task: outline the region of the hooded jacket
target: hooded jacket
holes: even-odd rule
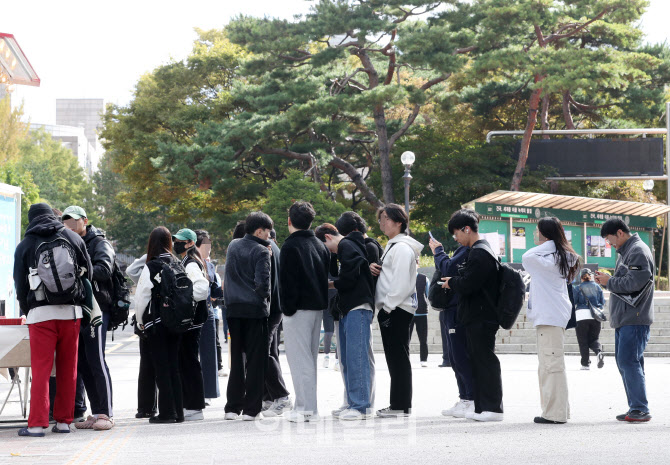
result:
[[[92,265],[83,240],[79,235],[69,230],[52,214],[45,214],[33,218],[29,224],[23,239],[18,245],[15,251],[13,275],[17,297],[22,315],[27,315],[36,308],[41,307],[39,321],[46,321],[56,319],[68,319],[72,317],[72,312],[65,310],[74,306],[79,307],[84,303],[84,298],[80,301],[62,305],[51,305],[45,301],[36,301],[35,293],[30,291],[29,278],[29,268],[34,266],[35,253],[40,244],[59,235],[63,237],[72,244],[76,254],[77,266],[87,269],[84,275],[90,280],[92,276]],[[81,319],[81,308],[78,309],[77,317]],[[28,317],[29,321],[34,320],[35,313],[32,318]]]
[[[655,267],[653,256],[648,246],[641,240],[637,234],[633,234],[617,251],[618,255],[615,271],[613,277],[609,279],[606,288],[615,294],[628,295],[640,291],[652,279],[652,289],[636,307],[630,305],[616,295],[610,295],[610,321],[612,329],[628,325],[651,325],[654,319],[653,300],[654,294],[653,279]]]
[[[414,314],[418,304],[415,289],[417,268],[416,260],[424,246],[416,240],[405,234],[401,233],[396,236],[387,243],[382,258],[382,269],[377,281],[375,296],[375,306],[377,310],[383,309],[389,313],[398,308]]]
[[[522,257],[522,263],[524,268],[531,276],[530,292],[527,316],[534,326],[544,325],[565,328],[571,317],[572,309],[567,286],[566,277],[561,274],[557,259],[557,249],[554,240],[549,240],[525,252]],[[570,252],[567,257],[572,267],[579,258]]]
[[[363,305],[369,305],[370,309],[374,308],[374,298],[375,288],[369,266],[363,233],[354,230],[339,242],[337,256],[340,263],[338,278],[333,283],[339,294],[339,309],[342,315],[346,315],[351,310],[359,308]]]
[[[459,267],[461,267],[467,258],[471,248],[464,246],[459,246],[450,258],[444,250],[443,246],[439,246],[435,249],[434,260],[436,268],[440,271],[442,277],[453,277],[458,276]],[[451,292],[448,297],[449,301],[444,311],[455,311],[458,304],[458,294],[454,292]]]
[[[115,259],[115,253],[111,244],[105,237],[105,232],[89,224],[86,229],[86,233],[83,237],[93,268],[92,272],[93,276],[92,285],[95,298],[103,312],[109,312],[114,303],[113,301],[114,293],[112,275]]]

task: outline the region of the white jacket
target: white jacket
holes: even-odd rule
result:
[[[382,270],[376,285],[375,306],[377,310],[384,309],[389,313],[398,307],[410,313],[414,314],[418,303],[416,295],[416,279],[417,269],[416,260],[424,246],[414,239],[404,234],[399,234],[388,242],[384,251]]]
[[[522,257],[522,263],[524,268],[531,276],[530,292],[527,316],[534,326],[547,325],[565,328],[571,316],[572,306],[568,294],[566,278],[561,275],[556,258],[556,247],[554,241],[550,240],[527,251]],[[575,263],[578,258],[574,255],[570,255],[571,264]]]

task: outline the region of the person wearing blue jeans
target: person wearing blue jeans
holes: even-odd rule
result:
[[[646,392],[646,384],[644,366],[644,351],[649,340],[650,326],[653,322],[654,271],[655,267],[653,256],[648,246],[635,234],[631,234],[627,225],[619,218],[609,218],[601,228],[601,236],[619,252],[613,277],[597,271],[595,281],[610,290],[610,319],[611,327],[615,328],[615,358],[624,386],[629,408],[627,412],[616,416],[617,421],[644,422],[651,420]]]
[[[325,224],[319,227],[319,238],[323,240],[330,251],[336,254],[340,267],[337,279],[329,281],[329,287],[337,289],[339,298],[333,310],[338,321],[338,343],[340,354],[340,365],[345,385],[347,409],[337,411],[336,416],[342,420],[360,420],[372,417],[371,406],[372,388],[371,379],[371,365],[368,354],[368,348],[370,344],[374,299],[374,283],[367,259],[364,233],[366,229],[360,216],[354,212],[344,212],[335,225]],[[346,232],[346,237],[339,231]]]

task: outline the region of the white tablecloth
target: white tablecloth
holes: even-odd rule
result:
[[[6,367],[8,366],[6,362],[3,362],[6,356],[10,352],[23,340],[29,338],[28,326],[26,325],[8,326],[0,325],[0,375],[8,377]]]

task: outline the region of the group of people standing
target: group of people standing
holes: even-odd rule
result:
[[[415,315],[425,297],[427,281],[418,286],[417,263],[423,245],[409,236],[409,217],[401,206],[389,203],[376,212],[380,230],[389,238],[385,248],[367,235],[368,225],[355,211],[344,212],[334,224],[325,223],[311,230],[316,213],[309,202],[297,201],[287,210],[289,235],[280,249],[274,239],[273,220],[263,212],[254,212],[237,225],[228,248],[223,287],[210,260],[211,240],[206,231],[183,229],[172,235],[166,227],[156,227],[149,236],[147,254],[128,267],[127,274],[136,282],[135,315],[141,357],[138,390],[138,418],[148,417],[151,424],[202,420],[207,398],[219,397],[217,375],[221,362],[216,355],[216,316],[211,303],[223,297],[230,336],[231,363],[224,419],[252,420],[283,415],[291,422],[318,422],[317,363],[324,310],[333,317],[344,389],[343,404],[331,414],[344,421],[372,418],[375,396],[375,364],[370,327],[376,314],[390,377],[390,405],[375,412],[380,417],[408,417],[412,408],[412,374],[409,351],[412,324],[421,330]],[[56,214],[47,204],[34,204],[29,210],[29,227],[15,254],[14,278],[20,307],[29,324],[33,378],[29,426],[18,431],[21,436],[43,436],[49,421],[49,378],[56,354],[56,376],[53,405],[54,432],[67,433],[76,413],[77,376],[81,377],[93,414],[76,422],[76,428],[105,430],[113,427],[111,378],[103,355],[112,304],[110,286],[115,256],[103,233],[87,223],[86,212],[76,205]],[[459,401],[442,415],[484,421],[503,421],[503,394],[500,362],[495,353],[495,338],[499,326],[496,309],[500,295],[500,262],[490,245],[478,234],[479,216],[473,210],[463,209],[452,214],[447,227],[460,247],[449,257],[438,240],[429,240],[447,299],[442,310],[449,356],[459,390]],[[653,257],[648,247],[620,220],[613,218],[604,223],[600,233],[619,253],[615,275],[581,273],[583,284],[574,293],[583,367],[590,366],[588,348],[595,352],[601,368],[605,359],[595,329],[583,309],[604,303],[600,284],[611,291],[610,318],[616,331],[615,357],[624,385],[630,409],[616,419],[623,421],[649,421],[650,416],[646,395],[643,355],[653,317]],[[534,237],[537,246],[523,254],[522,264],[531,277],[528,318],[537,330],[538,370],[542,414],[534,419],[535,423],[564,424],[570,416],[563,341],[573,307],[567,285],[579,273],[579,257],[569,244],[558,218],[540,218]],[[177,332],[167,327],[165,290],[165,268],[184,275],[194,307],[187,327]],[[295,391],[293,403],[284,381],[279,358],[279,327],[283,327],[285,348]],[[58,279],[44,273],[45,266]]]

